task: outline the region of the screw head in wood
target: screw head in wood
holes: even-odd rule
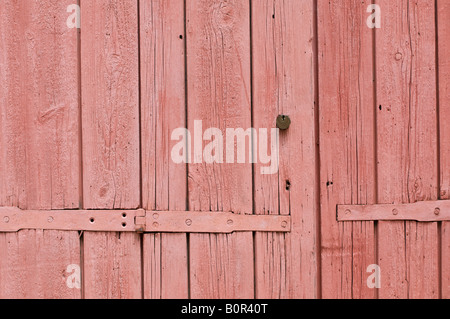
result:
[[[9,223],[10,219],[9,216],[5,216],[3,219],[4,223]]]
[[[393,215],[398,215],[399,211],[397,209],[393,209]]]
[[[434,214],[437,216],[440,215],[440,208],[435,208]]]
[[[51,216],[49,216],[47,220],[48,220],[49,223],[52,223],[54,220],[55,219]]]
[[[276,124],[277,128],[278,128],[281,130],[285,130],[289,129],[289,128],[291,124],[291,120],[289,116],[285,115],[280,115],[277,117]]]
[[[232,219],[229,219],[227,222],[228,225],[231,226],[232,226],[234,222],[233,221]]]
[[[187,219],[186,221],[186,225],[189,226],[193,225],[192,224],[192,220],[191,219]]]
[[[287,228],[288,224],[287,221],[283,221],[281,224],[282,228]]]

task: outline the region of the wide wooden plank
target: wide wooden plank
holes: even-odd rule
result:
[[[58,1],[43,0],[30,2],[4,0],[0,6],[0,197],[0,206],[14,206],[26,209],[55,209],[78,208],[80,195],[79,176],[78,103],[77,32],[68,28],[66,24],[66,7],[73,2],[68,0]],[[0,234],[0,298],[81,298],[80,289],[70,289],[66,283],[68,265],[80,263],[80,250],[77,232],[63,232],[30,230],[11,234]]]
[[[436,84],[435,43],[435,3],[431,1],[397,1],[379,0],[379,4],[382,9],[383,19],[383,27],[376,31],[377,101],[379,108],[377,116],[378,148],[378,202],[387,204],[412,203],[418,201],[436,200],[438,191],[437,162]],[[437,223],[397,222],[380,222],[378,226],[379,242],[379,263],[382,274],[381,298],[435,298],[439,296],[438,249],[438,230]]]
[[[167,1],[161,0],[140,0],[141,96],[142,184],[143,208],[155,210],[186,210],[187,184],[187,164],[176,164],[171,157],[171,136],[174,129],[186,127],[185,84],[185,57],[184,0]],[[144,298],[188,298],[187,241],[187,234],[145,234],[143,243],[144,277]]]
[[[81,66],[83,149],[83,205],[85,209],[135,209],[140,205],[139,112],[139,81],[138,18],[137,1],[132,0],[122,1],[82,0]],[[85,232],[84,237],[84,294],[86,298],[135,298],[141,296],[140,238],[139,234],[101,233]]]
[[[250,10],[248,1],[195,0],[186,2],[188,94],[188,128],[193,135],[196,121],[202,121],[203,130],[218,128],[225,134],[227,128],[241,128],[245,130],[251,127],[250,58]],[[253,236],[251,232],[222,235],[198,234],[190,234],[190,297],[195,298],[254,298]],[[234,164],[220,164],[192,163],[188,166],[189,210],[196,211],[220,211],[242,213],[252,211],[252,167],[248,157],[245,164],[238,164],[235,158]],[[191,157],[193,162],[201,160],[203,148]],[[207,143],[202,141],[202,147]]]
[[[447,142],[450,138],[450,109],[448,106],[450,103],[450,13],[450,2],[445,0],[437,0],[438,42],[438,53],[439,85],[438,89],[439,95],[440,150],[440,193],[441,199],[450,199],[450,143]],[[450,299],[450,265],[450,222],[443,222],[441,228],[441,290],[442,288],[441,296],[445,299]]]
[[[376,200],[374,108],[373,81],[374,77],[373,66],[373,44],[372,29],[367,27],[367,1],[360,1],[318,0],[319,107],[320,147],[321,230],[321,297],[326,298],[376,298],[376,291],[367,286],[368,266],[375,263],[376,259],[374,222],[355,222],[337,223],[336,218],[336,204],[373,204]]]
[[[313,42],[314,35],[313,18],[313,1],[304,1],[252,0],[252,4],[253,126],[257,129],[267,129],[269,135],[271,129],[276,127],[275,123],[278,115],[282,114],[290,117],[292,124],[288,131],[279,133],[279,170],[270,175],[262,175],[261,169],[270,165],[261,163],[261,154],[257,151],[258,161],[254,166],[255,201],[255,213],[260,214],[291,215],[292,221],[291,233],[286,234],[269,232],[255,233],[255,268],[256,298],[318,298],[317,242],[316,234],[318,207],[316,199],[316,148],[315,125],[315,84]],[[258,151],[261,149],[262,136],[258,136]],[[267,148],[270,153],[272,141],[269,137]]]

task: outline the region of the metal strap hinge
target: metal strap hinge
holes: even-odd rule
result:
[[[147,211],[142,209],[132,210],[23,210],[12,207],[0,207],[0,232],[16,232],[20,230],[29,229],[80,231],[125,232],[152,233],[225,233],[258,231],[259,232],[290,232],[291,226],[291,216],[277,215],[245,215],[221,212],[203,212]]]
[[[426,201],[407,204],[389,204],[367,205],[338,205],[337,210],[337,215],[338,221],[410,221],[427,222],[450,221],[450,200],[440,200],[438,201]]]

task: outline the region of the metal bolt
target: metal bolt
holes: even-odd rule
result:
[[[192,224],[192,220],[191,219],[187,219],[186,221],[186,225],[189,226],[193,225]]]
[[[286,221],[283,221],[281,224],[282,228],[287,228],[288,224]]]
[[[434,214],[437,216],[440,214],[440,208],[435,208]]]
[[[280,115],[277,117],[276,124],[277,128],[278,128],[281,130],[285,130],[289,129],[289,128],[291,124],[291,120],[289,116],[284,115]]]
[[[393,215],[398,215],[399,211],[397,209],[393,209]]]
[[[3,219],[4,223],[9,223],[10,219],[9,216],[5,216]]]
[[[398,52],[397,54],[396,52],[395,58],[398,62],[399,61],[402,59],[402,53]]]
[[[48,222],[51,223],[54,221],[54,218],[51,216],[48,217]]]

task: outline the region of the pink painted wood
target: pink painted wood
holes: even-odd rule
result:
[[[450,7],[450,1],[441,0],[437,0],[438,38],[438,44],[439,92],[439,112],[440,134],[440,195],[441,199],[450,199],[450,143],[448,143],[450,136],[450,109],[448,106],[450,103]],[[441,263],[440,267],[441,277],[441,296],[445,299],[450,299],[450,222],[443,222],[441,226]]]
[[[267,166],[259,161],[254,166],[254,197],[255,213],[259,214],[292,215],[292,228],[289,234],[260,232],[255,233],[255,270],[256,298],[317,298],[319,293],[317,283],[318,274],[317,263],[318,255],[316,235],[318,212],[318,198],[316,190],[316,142],[314,122],[315,113],[314,48],[312,39],[314,38],[313,17],[313,1],[290,1],[254,0],[252,4],[253,110],[253,126],[257,129],[275,129],[277,116],[281,114],[290,116],[292,124],[288,131],[280,133],[279,156],[280,160],[278,173],[271,175],[261,175],[261,168]],[[266,148],[270,150],[270,143]]]
[[[80,195],[79,180],[78,121],[77,32],[67,28],[64,12],[71,1],[16,1],[4,0],[0,6],[0,192],[0,206],[14,206],[26,209],[67,209],[78,208]],[[11,234],[0,233],[0,298],[81,298],[80,289],[70,289],[65,282],[70,274],[66,272],[68,265],[80,263],[80,250],[77,232],[29,230]]]
[[[121,1],[81,0],[82,13],[81,54],[82,64],[81,73],[82,95],[83,159],[83,205],[85,209],[134,209],[140,206],[139,113],[139,63],[137,2],[132,0]],[[86,298],[141,298],[141,254],[140,235],[132,233],[99,233],[85,232],[84,237],[84,294]]]
[[[241,128],[245,130],[251,127],[250,18],[249,2],[237,0],[225,1],[194,0],[186,2],[187,52],[188,129],[194,133],[194,120],[202,120],[204,129],[215,127],[223,130],[227,128]],[[190,235],[190,297],[195,298],[254,298],[254,274],[253,237],[251,232],[221,235],[197,234]],[[190,164],[188,168],[189,202],[189,211],[231,211],[238,213],[252,212],[252,167],[248,159],[245,164]]]
[[[418,201],[436,200],[438,191],[436,100],[435,6],[433,1],[395,1],[381,0],[377,2],[383,9],[383,28],[376,30],[377,103],[380,109],[377,114],[378,203],[412,203]],[[381,268],[383,285],[379,293],[381,298],[435,298],[439,297],[438,236],[437,223],[401,222],[380,222],[378,226],[379,264]]]
[[[186,211],[187,183],[187,166],[175,164],[171,158],[171,133],[177,128],[186,127],[185,79],[184,1],[142,0],[140,4],[141,76],[141,99],[142,189],[143,205],[144,209]],[[187,258],[187,234],[145,234],[143,240],[144,282],[144,298],[185,298],[189,297]]]
[[[11,206],[27,210],[113,210],[142,208],[162,213],[172,211],[234,212],[238,214],[292,215],[291,233],[180,234],[27,230],[14,233],[0,233],[0,298],[440,298],[450,298],[450,222],[336,221],[336,205],[399,204],[450,199],[450,115],[449,102],[450,6],[447,0],[426,1],[248,0],[79,0],[82,10],[82,30],[70,29],[66,23],[69,0],[1,1],[0,11],[0,206]],[[171,158],[171,134],[175,128],[187,127],[193,133],[195,120],[203,120],[203,128],[272,128],[279,113],[291,116],[291,129],[280,133],[280,165],[278,174],[261,176],[259,164],[208,164],[175,164]],[[382,8],[382,29],[367,28],[367,6],[374,1]],[[380,264],[382,289],[370,289],[366,283],[368,265]],[[73,277],[70,266],[82,266],[82,289],[70,288]]]
[[[373,78],[373,31],[366,26],[367,2],[361,1],[318,1],[318,50],[319,104],[320,160],[321,230],[321,292],[323,298],[376,298],[376,290],[368,288],[366,281],[368,276],[367,267],[376,262],[376,244],[374,222],[353,222],[337,223],[336,218],[336,204],[374,204],[376,200],[374,103]]]

